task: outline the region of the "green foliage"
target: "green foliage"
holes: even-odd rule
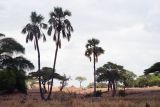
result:
[[[150,67],[151,68],[146,69],[144,73],[146,74],[153,73],[160,73],[160,62],[158,62],[156,63]]]
[[[15,88],[20,91],[26,93],[27,92],[27,88],[25,80],[26,80],[25,72],[22,70],[17,71],[15,72],[16,76],[16,84]]]
[[[137,76],[132,72],[124,69],[123,66],[115,64],[111,62],[107,62],[109,63],[103,65],[103,66],[98,68],[96,74],[98,78],[97,79],[98,82],[105,82],[110,81],[113,85],[114,80],[115,81],[123,83],[124,86],[127,87],[132,87],[134,82],[134,78]]]
[[[14,72],[10,70],[1,70],[0,73],[0,90],[6,90],[10,92],[14,90],[16,83],[16,76]]]
[[[134,85],[134,80],[136,76],[133,72],[127,70],[123,70],[120,75],[120,82],[122,82],[125,87],[133,87]]]
[[[98,45],[100,41],[97,39],[93,38],[89,40],[88,41],[86,45],[86,47],[85,56],[89,58],[91,62],[91,56],[94,55],[95,57],[95,62],[98,62],[98,56],[104,53],[104,50],[100,47],[98,47]]]
[[[103,66],[98,68],[96,72],[97,77],[98,76],[97,80],[98,82],[107,81],[116,81],[120,79],[120,75],[123,70],[124,70],[122,66],[115,64],[111,62],[107,62],[109,63],[103,65]]]
[[[87,79],[86,78],[81,76],[77,76],[75,79],[79,81],[83,81]]]
[[[81,76],[76,76],[78,77],[74,78],[80,82],[80,89],[81,87],[81,83],[86,80],[86,78]]]
[[[43,81],[45,82],[49,81],[52,77],[55,79],[61,80],[65,79],[65,77],[60,75],[61,74],[59,74],[55,72],[52,76],[52,70],[53,72],[52,68],[48,67],[44,67],[39,71],[41,72],[36,71],[38,72],[31,72],[29,73],[29,77],[35,78],[39,78],[37,77],[41,76]]]
[[[68,18],[67,20],[67,16],[71,16],[71,12],[67,10],[64,10],[60,7],[56,7],[55,6],[54,11],[53,10],[50,14],[49,24],[48,35],[52,35],[52,31],[53,33],[53,39],[56,43],[56,44],[60,49],[61,47],[61,38],[60,33],[64,39],[65,38],[69,41],[71,37],[71,33],[73,32],[73,28],[70,21],[69,20]]]
[[[149,75],[143,75],[138,77],[135,81],[135,87],[140,87],[153,86],[160,86],[160,75],[158,74],[159,75],[151,74]]]
[[[26,92],[27,87],[26,89],[25,78],[25,71],[23,70],[27,70],[34,69],[34,65],[29,61],[22,56],[18,56],[17,57],[18,53],[22,53],[22,55],[25,51],[24,47],[22,45],[12,38],[3,38],[1,39],[0,40],[0,69],[1,67],[0,74],[0,90],[4,90],[10,92],[14,91],[15,89],[19,90],[17,91]]]
[[[5,90],[11,92],[15,90],[16,89],[21,92],[22,92],[26,93],[27,87],[26,88],[25,77],[25,72],[23,71],[16,71],[9,69],[4,69],[6,70],[1,70],[0,73],[0,90]]]
[[[35,50],[40,47],[36,46],[38,45],[38,40],[42,38],[43,36],[43,41],[46,41],[46,39],[45,35],[42,30],[43,29],[47,29],[47,24],[43,23],[44,18],[43,17],[41,14],[37,14],[36,12],[32,12],[30,18],[31,18],[31,22],[26,25],[22,30],[23,35],[24,34],[27,34],[26,41],[27,44],[28,42],[34,40],[34,44]]]
[[[100,82],[96,84],[96,88],[107,88],[107,84],[106,83],[102,83]],[[87,87],[88,88],[93,88],[94,86],[94,84],[93,83],[89,83]]]

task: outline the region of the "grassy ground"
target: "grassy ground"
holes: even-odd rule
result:
[[[6,95],[0,96],[0,107],[146,107],[146,103],[147,103],[151,106],[149,107],[160,107],[160,88],[154,88],[137,88],[127,89],[127,96],[125,97],[118,97],[118,96],[113,98],[111,97],[111,93],[105,93],[100,97],[96,98],[92,97],[84,97],[85,94],[90,92],[94,89],[87,89],[83,90],[79,89],[76,90],[70,89],[69,88],[64,91],[66,92],[54,92],[53,97],[53,99],[49,101],[42,101],[39,96],[39,94],[37,91],[33,90],[29,90],[28,95],[24,95],[19,93],[15,93],[10,95]],[[68,92],[71,90],[72,90],[72,92]],[[104,89],[101,90],[105,91]]]

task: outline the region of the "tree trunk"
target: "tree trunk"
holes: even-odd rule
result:
[[[40,72],[40,52],[39,48],[38,41],[37,37],[35,35],[36,45],[38,57],[38,72]],[[41,77],[40,76],[38,77],[39,83],[40,92],[41,98],[43,101],[44,97],[42,90],[41,81]]]
[[[47,82],[48,86],[48,92],[49,90],[49,81]]]
[[[116,89],[115,82],[114,80],[112,83],[113,84],[112,97],[114,97],[116,93]]]
[[[47,91],[45,84],[44,82],[43,87],[44,90],[43,90],[45,94]]]
[[[111,86],[111,82],[109,80],[108,82],[108,93],[110,90]]]
[[[58,42],[56,43],[56,47],[54,60],[53,69],[52,76],[53,76],[54,72],[55,74],[55,69],[57,57],[58,50],[59,46],[60,32],[58,32]],[[51,82],[49,93],[47,99],[48,100],[52,99],[51,98],[51,94],[53,85],[53,77],[52,77]]]
[[[93,61],[94,65],[93,64],[94,71],[94,96],[96,92],[96,72],[95,59],[95,47],[94,45],[94,50],[93,55],[94,63]]]
[[[64,81],[62,81],[62,85],[60,87],[60,91],[62,91],[65,85]]]
[[[81,85],[82,81],[80,81],[80,87],[81,89]]]

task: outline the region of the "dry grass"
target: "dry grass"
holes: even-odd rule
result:
[[[28,95],[19,94],[15,93],[11,95],[6,95],[0,96],[0,107],[146,107],[146,103],[147,103],[151,106],[149,107],[160,107],[160,88],[137,88],[127,89],[127,96],[125,97],[118,97],[112,98],[110,94],[111,93],[104,93],[102,97],[98,98],[90,97],[84,97],[84,94],[92,91],[92,89],[84,89],[86,90],[78,89],[74,89],[74,91],[72,86],[72,89],[65,89],[65,92],[54,92],[53,97],[53,99],[49,101],[42,101],[39,97],[39,93],[33,90],[32,91],[30,90],[28,94]],[[103,91],[105,91],[104,88]],[[78,93],[80,94],[75,94]]]

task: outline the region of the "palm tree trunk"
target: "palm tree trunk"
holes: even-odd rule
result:
[[[94,52],[93,52],[93,59],[94,59],[94,61],[93,61],[94,65],[93,65],[93,68],[94,68],[94,96],[96,92],[96,67],[95,67],[95,49],[94,49]],[[95,48],[95,47],[94,47]]]
[[[48,100],[52,99],[51,98],[51,94],[53,85],[53,74],[55,73],[55,69],[57,57],[58,49],[59,45],[60,33],[59,31],[58,33],[58,41],[56,45],[56,48],[54,60],[53,69],[51,83],[49,93],[47,99]]]
[[[40,53],[38,41],[37,37],[35,37],[37,50],[38,58],[38,72],[40,72]],[[41,77],[39,75],[38,79],[39,81],[39,85],[40,91],[41,99],[44,99],[44,96],[42,90],[41,81]]]

